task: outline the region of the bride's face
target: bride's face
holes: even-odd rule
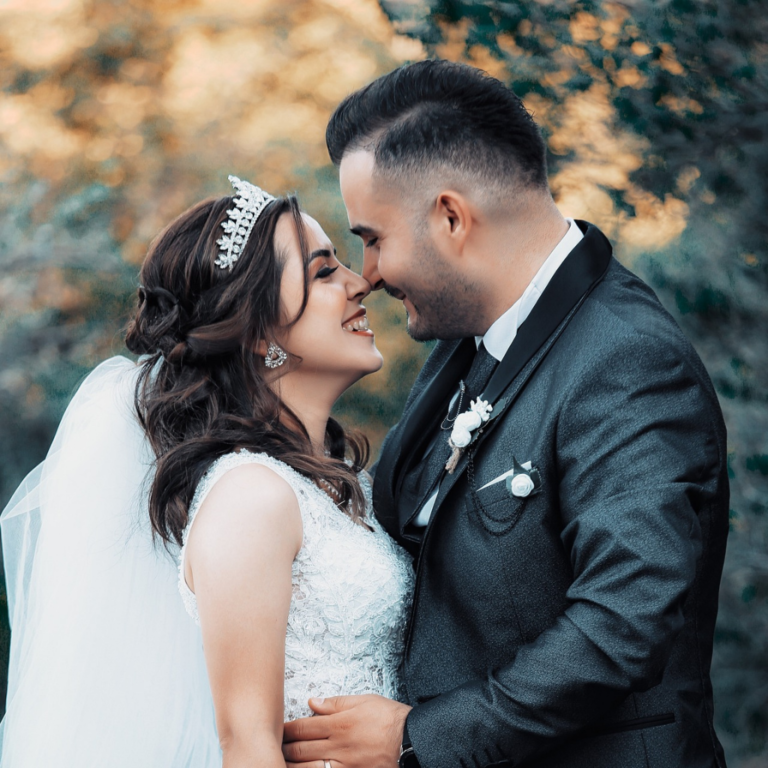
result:
[[[320,374],[333,378],[344,388],[363,376],[379,370],[384,362],[375,344],[374,333],[369,329],[363,300],[372,290],[367,281],[339,262],[333,245],[318,223],[308,215],[302,213],[310,258],[308,272],[308,303],[298,322],[278,336],[284,349],[301,360],[297,371],[316,376]],[[304,294],[304,266],[299,242],[292,216],[285,213],[276,224],[275,249],[286,256],[281,285],[281,301],[285,320],[290,321],[299,314]]]

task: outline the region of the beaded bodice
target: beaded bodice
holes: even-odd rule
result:
[[[285,480],[295,492],[299,504],[303,528],[303,544],[292,565],[292,597],[287,624],[284,695],[286,721],[309,715],[308,698],[368,693],[377,693],[393,699],[404,699],[401,671],[406,625],[412,599],[414,575],[410,556],[391,539],[372,514],[370,483],[365,475],[359,477],[366,496],[366,527],[355,522],[312,482],[282,462],[267,455],[241,451],[226,455],[215,462],[200,482],[193,499],[180,557],[179,588],[188,612],[199,623],[196,600],[184,578],[184,555],[190,527],[208,492],[227,471],[244,464],[257,463],[268,467]]]

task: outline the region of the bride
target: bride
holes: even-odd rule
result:
[[[329,414],[335,401],[351,385],[383,364],[362,304],[371,286],[340,263],[323,229],[289,197],[275,199],[249,183],[230,176],[236,195],[198,204],[175,220],[152,244],[141,271],[138,305],[125,344],[141,357],[138,365],[120,357],[106,361],[88,377],[70,404],[45,462],[26,479],[1,516],[12,634],[7,714],[3,722],[2,768],[193,768],[285,765],[281,750],[283,720],[307,716],[309,698],[365,693],[403,699],[399,674],[413,579],[410,558],[385,533],[372,514],[365,439],[347,433]]]

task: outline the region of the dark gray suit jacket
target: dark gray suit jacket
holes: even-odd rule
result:
[[[418,579],[405,656],[405,677],[412,710],[406,724],[422,768],[524,765],[539,768],[680,768],[724,766],[723,753],[713,728],[713,702],[709,673],[718,594],[728,526],[728,490],[725,429],[716,395],[700,359],[649,287],[612,258],[609,242],[594,226],[578,222],[586,236],[558,270],[497,369],[485,393],[495,405],[492,417],[452,475],[445,475],[432,519],[420,543],[407,533],[414,502],[401,491],[404,474],[418,460],[474,352],[473,340],[438,343],[418,378],[400,423],[388,434],[376,472],[374,498],[377,515],[389,532],[416,553]],[[539,472],[542,486],[525,499],[512,496],[503,481],[481,489],[516,463],[530,461]],[[472,493],[468,455],[472,454],[476,495]]]

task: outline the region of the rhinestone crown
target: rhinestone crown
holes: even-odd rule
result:
[[[218,257],[214,263],[218,267],[231,270],[239,258],[241,253],[256,222],[265,208],[275,197],[256,186],[231,174],[228,178],[237,194],[234,201],[235,206],[227,211],[228,219],[221,224],[226,234],[216,241],[221,249]]]

